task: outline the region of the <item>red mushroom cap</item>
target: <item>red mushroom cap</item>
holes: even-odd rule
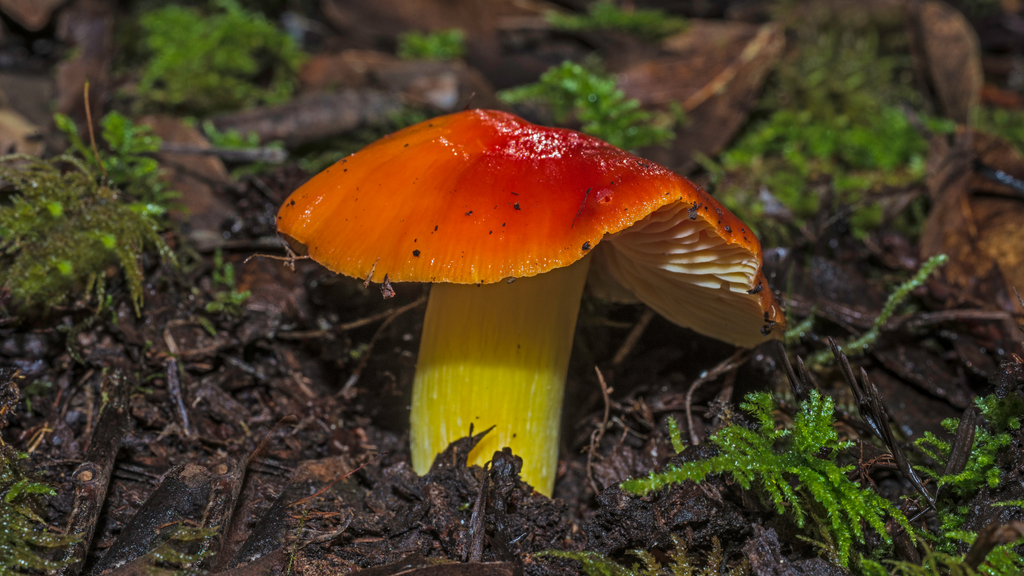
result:
[[[713,236],[745,258],[750,273],[742,273],[742,286],[732,287],[744,293],[761,283],[761,246],[748,227],[704,191],[681,176],[595,138],[571,130],[534,125],[506,112],[472,110],[436,118],[393,133],[326,169],[293,193],[278,212],[278,231],[306,245],[310,256],[331,270],[358,278],[388,276],[391,281],[491,283],[512,277],[528,277],[571,264],[591,252],[606,236],[626,229],[667,205],[686,206],[680,216],[701,221],[700,238]],[[779,322],[770,289],[753,292],[749,299]]]

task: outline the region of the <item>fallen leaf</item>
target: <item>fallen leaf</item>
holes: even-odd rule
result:
[[[968,123],[972,110],[978,105],[984,80],[981,61],[979,41],[974,29],[961,12],[946,3],[938,1],[930,1],[921,3],[918,14],[919,34],[926,58],[929,72],[941,106],[946,116],[961,123]]]
[[[27,118],[32,123],[42,127],[49,125],[52,120],[52,113],[50,105],[54,92],[54,84],[49,75],[5,72],[0,72],[0,84],[3,88],[2,106],[10,108]]]
[[[18,153],[41,156],[45,148],[45,142],[39,128],[19,113],[9,108],[0,108],[0,155]]]
[[[628,97],[635,98],[647,107],[665,107],[673,102],[679,103],[688,114],[688,124],[677,132],[676,138],[669,147],[651,147],[641,151],[644,156],[684,174],[696,166],[694,153],[715,156],[725,148],[745,122],[768,75],[780,59],[785,46],[784,29],[776,24],[758,25],[725,21],[694,20],[688,30],[662,41],[663,56],[630,66],[620,72],[620,85]]]
[[[70,7],[62,11],[58,18],[57,35],[60,40],[76,47],[71,58],[60,62],[56,67],[56,111],[66,114],[80,121],[85,120],[84,107],[84,85],[89,81],[91,111],[95,122],[100,117],[109,82],[109,72],[114,52],[114,17],[112,4],[101,0],[76,0]]]
[[[528,30],[529,39],[521,37],[522,29],[508,29],[507,24],[540,17],[555,6],[538,0],[320,0],[320,7],[325,17],[340,32],[344,47],[366,49],[392,45],[397,34],[410,31],[429,32],[458,28],[466,34],[466,62],[483,73],[490,83],[499,88],[532,82],[549,67],[574,56],[584,56],[581,44],[561,42],[544,52],[521,49],[521,45],[538,35],[545,37],[550,34],[550,30]]]
[[[1013,296],[1013,289],[1024,287],[1024,197],[1018,192],[981,175],[975,168],[975,161],[989,169],[999,171],[1019,179],[1024,179],[1024,157],[1007,142],[992,135],[961,129],[951,147],[940,143],[933,145],[927,182],[934,203],[922,232],[921,252],[924,259],[943,252],[950,258],[949,263],[940,270],[946,280],[978,300],[995,305],[1010,312],[1019,312],[1019,306]]]
[[[56,9],[66,2],[66,0],[0,0],[0,9],[13,20],[30,32],[39,31],[49,23],[52,15]]]
[[[205,155],[168,153],[163,153],[156,156],[166,170],[165,176],[172,188],[182,195],[177,201],[185,207],[186,213],[173,212],[171,217],[180,222],[188,221],[190,229],[189,235],[200,250],[223,241],[222,224],[238,216],[233,206],[219,191],[231,185],[231,178],[224,164],[218,157]],[[211,147],[210,143],[197,129],[185,125],[175,117],[154,115],[140,118],[138,123],[152,128],[154,134],[166,143],[183,144],[205,149]]]
[[[494,95],[494,89],[479,71],[458,60],[448,61],[416,61],[404,60],[390,54],[367,50],[346,50],[338,53],[320,54],[311,57],[300,73],[303,92],[313,92],[336,88],[358,88],[365,87],[402,92],[410,101],[427,105],[445,112],[460,110],[471,104],[475,107],[490,108],[500,108],[501,104]]]

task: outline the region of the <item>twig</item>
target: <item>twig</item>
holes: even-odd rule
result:
[[[90,84],[87,80],[84,84],[84,103],[88,129],[89,133],[92,150],[94,154],[95,159],[103,174],[105,182],[108,178],[108,174],[101,160],[98,150],[94,133],[89,95],[89,90]]]
[[[427,302],[427,296],[423,296],[415,301],[390,312],[387,317],[378,328],[369,341],[368,346],[359,363],[340,391],[334,396],[348,398],[352,388],[358,381],[370,358],[376,341],[387,327],[402,314]]]
[[[75,496],[72,510],[67,525],[66,534],[78,536],[78,541],[64,550],[63,560],[68,563],[59,571],[60,576],[75,576],[80,573],[92,540],[112,475],[116,455],[121,445],[128,418],[127,403],[131,386],[127,377],[119,369],[103,381],[103,392],[108,401],[101,407],[95,431],[91,436],[85,460],[74,472],[73,479]]]
[[[641,316],[629,333],[613,357],[611,363],[613,367],[618,367],[635,347],[655,315],[654,311],[646,307]]]
[[[404,312],[406,307],[413,307],[418,306],[426,302],[428,297],[424,296],[405,307],[394,310],[388,310],[366,317],[346,323],[337,325],[331,329],[285,332],[280,332],[276,334],[276,338],[284,340],[302,340],[320,338],[330,334],[346,332],[358,328],[374,323],[381,320],[385,320],[397,313]]]
[[[747,357],[747,351],[739,349],[731,356],[724,360],[713,368],[703,374],[696,380],[691,385],[687,392],[685,402],[685,410],[687,421],[688,431],[690,435],[691,445],[699,445],[700,441],[695,431],[692,413],[692,398],[695,391],[702,385],[717,378],[723,374],[738,367],[746,361]]]
[[[593,476],[593,457],[600,444],[607,427],[610,414],[610,394],[611,390],[607,385],[602,373],[596,365],[595,370],[601,388],[604,404],[604,413],[600,427],[592,433],[588,450],[586,469],[588,480],[595,495],[600,494]]]
[[[970,320],[990,320],[999,321],[1014,320],[1014,314],[997,310],[986,310],[968,309],[966,310],[946,310],[914,314],[894,318],[883,327],[886,332],[904,326],[908,329],[914,329],[947,321]]]
[[[489,470],[491,462],[488,462],[478,474],[479,490],[473,509],[470,522],[470,549],[468,555],[468,563],[478,563],[482,561],[483,545],[486,537],[485,528],[485,508],[490,480]]]
[[[166,371],[168,391],[175,403],[182,427],[183,433],[188,438],[191,434],[191,428],[187,410],[182,394],[177,362],[175,358],[171,357],[166,360]]]
[[[160,145],[159,153],[196,155],[215,156],[226,162],[242,163],[263,162],[278,164],[284,162],[288,157],[287,151],[281,148],[271,146],[251,148],[242,148],[202,147],[186,144],[165,142]]]
[[[931,508],[935,507],[935,500],[924,487],[920,479],[896,440],[891,429],[888,414],[877,389],[870,380],[865,370],[860,367],[860,382],[855,376],[847,357],[832,338],[828,338],[829,347],[834,356],[841,373],[853,392],[861,415],[876,436],[880,438],[893,456],[902,474],[927,501]]]

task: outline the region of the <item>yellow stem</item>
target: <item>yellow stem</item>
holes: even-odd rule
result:
[[[491,459],[494,452],[508,445],[524,462],[522,478],[539,492],[551,495],[557,467],[559,428],[563,393],[581,295],[587,274],[589,257],[570,266],[509,284],[471,285],[439,284],[432,287],[425,319],[413,390],[411,421],[412,464],[419,474],[427,473],[436,455],[454,441],[469,434],[470,423],[476,432],[495,425],[470,455],[469,464],[482,465]]]

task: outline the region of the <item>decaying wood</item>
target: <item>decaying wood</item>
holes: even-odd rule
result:
[[[75,576],[80,573],[95,532],[96,525],[105,501],[117,453],[121,445],[128,421],[128,399],[133,383],[127,374],[118,369],[103,379],[103,394],[108,400],[101,408],[83,463],[73,473],[75,492],[74,506],[68,520],[66,533],[76,535],[79,540],[66,549],[64,560],[70,562],[59,572],[63,576]]]

